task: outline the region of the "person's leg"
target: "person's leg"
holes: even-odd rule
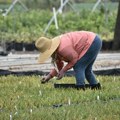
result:
[[[98,83],[92,70],[93,62],[94,64],[95,58],[87,67],[85,70],[85,75],[86,79],[89,83],[91,86],[93,84],[97,84]]]
[[[73,68],[74,68],[75,75],[76,81],[76,85],[84,85],[85,83],[85,77],[87,79],[90,84],[96,84],[97,82],[97,81],[93,73],[92,68],[93,64],[95,60],[93,55],[87,54],[85,55],[75,64]]]
[[[91,85],[93,85],[98,83],[93,72],[92,67],[95,61],[100,50],[101,49],[102,43],[99,37],[97,35],[96,37],[88,52],[88,54],[90,54],[92,56],[91,60],[85,70],[85,76],[87,80],[90,84]]]
[[[73,68],[75,73],[76,83],[76,85],[85,85],[85,66],[83,58],[82,60],[80,60],[75,64]]]
[[[95,60],[97,55],[99,52],[101,48],[102,44],[101,39],[100,41],[99,37],[96,36],[96,37],[91,46],[84,56],[79,60],[78,61],[74,66],[73,68],[75,72],[76,81],[76,85],[84,85],[85,83],[85,71],[88,66],[91,64],[91,65],[91,73],[92,71],[92,67],[93,63],[92,65],[91,63]],[[97,82],[94,78],[94,82],[97,83]],[[89,71],[86,71],[86,75],[87,73]]]

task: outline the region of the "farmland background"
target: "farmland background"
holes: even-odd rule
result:
[[[98,6],[94,12],[91,12],[96,2],[96,0],[87,1],[83,1],[79,0],[77,2],[73,1],[70,1],[70,5],[68,4],[64,7],[63,12],[63,14],[58,14],[58,24],[59,28],[57,31],[54,23],[53,21],[46,33],[44,33],[44,31],[49,21],[53,15],[52,8],[54,6],[56,7],[56,11],[60,6],[60,0],[56,0],[55,2],[51,1],[44,0],[44,2],[41,0],[34,0],[36,1],[30,0],[32,1],[24,0],[22,1],[24,4],[28,9],[28,11],[25,10],[21,5],[22,4],[17,3],[7,16],[4,17],[3,14],[8,9],[11,4],[11,0],[4,0],[6,1],[1,0],[0,3],[1,12],[0,19],[0,41],[4,41],[9,42],[9,41],[22,42],[27,42],[31,43],[34,42],[37,38],[46,34],[49,37],[53,37],[62,33],[77,30],[87,30],[95,32],[99,34],[102,39],[103,40],[108,41],[112,41],[114,32],[115,23],[118,5],[118,2],[112,2],[107,0],[107,2],[101,2]]]
[[[44,85],[40,83],[41,76],[32,75],[28,76],[24,76],[19,74],[18,76],[12,75],[4,76],[0,74],[0,120],[58,120],[120,120],[120,75],[116,76],[115,75],[109,76],[96,76],[102,85],[102,90],[96,90],[86,89],[85,91],[73,89],[54,89],[54,83],[74,83],[76,78],[72,77],[65,76],[62,80],[58,81],[54,78],[48,83]],[[23,8],[19,2],[15,4],[14,8],[6,15],[5,14],[7,10],[13,2],[12,0],[0,0],[0,44],[4,49],[12,54],[17,53],[18,55],[20,50],[22,55],[26,51],[31,51],[36,53],[36,49],[34,45],[35,40],[39,37],[43,36],[47,36],[51,38],[57,35],[67,32],[77,30],[87,30],[95,32],[100,36],[104,43],[109,42],[110,44],[110,48],[105,46],[105,50],[111,50],[111,43],[113,42],[113,37],[115,25],[118,6],[118,0],[107,0],[100,3],[94,12],[91,12],[97,0],[70,0],[70,4],[67,4],[63,9],[63,13],[58,15],[57,17],[59,29],[56,29],[54,20],[47,31],[45,33],[44,31],[49,21],[53,17],[53,12],[52,7],[54,6],[57,11],[60,5],[60,0],[21,0],[27,9]]]

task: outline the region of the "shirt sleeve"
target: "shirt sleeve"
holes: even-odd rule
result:
[[[55,64],[57,65],[57,68],[59,72],[63,67],[64,65],[63,61],[62,61],[58,59],[58,61],[57,59]],[[55,68],[51,70],[49,74],[53,77],[57,75],[58,74],[56,69]]]
[[[66,47],[62,50],[61,50],[59,54],[60,54],[60,57],[56,60],[56,64],[58,69],[59,72],[62,68],[64,72],[65,72],[73,67],[77,61],[79,56],[77,52],[76,52],[72,46],[68,46]],[[57,75],[58,74],[56,70],[55,69],[55,68],[51,70],[49,74],[53,77]],[[63,61],[67,62],[67,63],[64,67],[64,62]]]
[[[67,65],[63,68],[64,73],[65,72],[73,67],[77,61],[79,56],[77,52],[76,52],[72,46],[69,46],[65,48],[61,51],[61,54],[68,63],[69,64],[65,64]]]

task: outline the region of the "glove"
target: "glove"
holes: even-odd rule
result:
[[[63,68],[58,74],[57,76],[57,80],[61,79],[64,75],[64,73]]]
[[[46,76],[42,77],[41,82],[43,84],[44,84],[50,80],[52,78],[50,74],[49,74]]]

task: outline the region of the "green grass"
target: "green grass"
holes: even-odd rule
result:
[[[10,120],[10,115],[12,115],[12,119],[15,120],[119,120],[120,118],[120,76],[97,76],[97,77],[102,85],[102,90],[92,90],[88,89],[85,91],[72,89],[55,89],[53,85],[55,83],[74,83],[75,79],[72,77],[65,77],[61,80],[57,81],[54,79],[49,82],[50,83],[44,84],[40,84],[39,77],[37,76],[18,76],[20,77],[9,75],[11,76],[1,76],[0,79],[0,120]],[[63,105],[60,107],[54,108],[53,105],[61,105],[59,104]],[[98,98],[99,95],[99,100]]]

